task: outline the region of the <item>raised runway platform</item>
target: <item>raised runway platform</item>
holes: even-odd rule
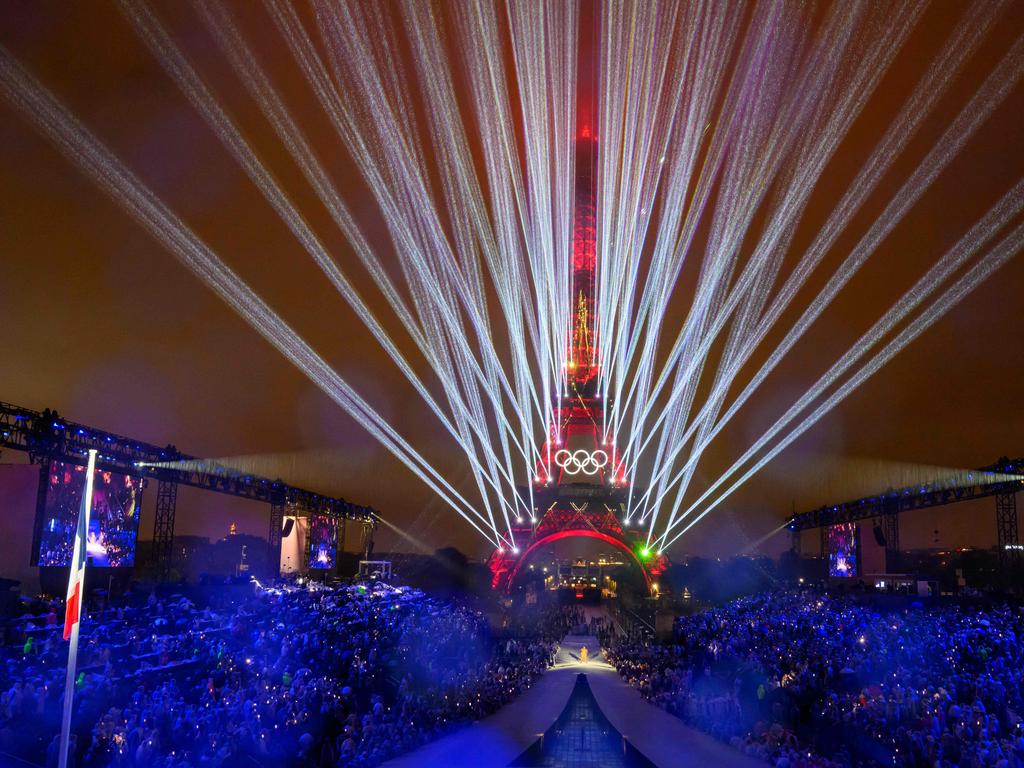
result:
[[[553,667],[546,672],[529,691],[496,713],[453,734],[384,764],[384,768],[505,768],[533,744],[557,719],[566,705],[579,673],[585,674],[601,710],[615,728],[658,768],[697,768],[713,765],[717,768],[765,768],[763,763],[743,755],[645,701],[638,692],[628,686],[602,657],[597,639],[591,636],[569,636],[561,644]],[[585,645],[591,655],[587,665],[579,663],[580,649]]]

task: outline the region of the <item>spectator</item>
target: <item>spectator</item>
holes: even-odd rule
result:
[[[802,591],[772,593],[741,599],[698,615],[676,620],[673,642],[664,646],[636,640],[614,643],[607,656],[625,679],[655,704],[742,749],[779,766],[896,766],[900,768],[962,766],[1024,768],[1024,734],[1020,720],[1024,709],[1024,612],[1006,606],[972,610],[957,606],[883,611],[857,600]]]
[[[369,768],[490,713],[525,690],[550,665],[555,647],[550,633],[542,640],[539,632],[501,641],[494,639],[483,615],[410,589],[381,586],[334,589],[269,589],[225,610],[198,608],[184,596],[162,601],[153,595],[141,605],[120,607],[116,620],[83,623],[75,704],[78,765],[159,768],[214,767],[240,764]],[[59,725],[67,646],[45,614],[23,626],[24,646],[7,647],[2,669],[0,716],[4,750],[29,757],[44,753],[56,760],[57,745],[45,746]],[[560,626],[558,617],[541,623],[548,634]]]

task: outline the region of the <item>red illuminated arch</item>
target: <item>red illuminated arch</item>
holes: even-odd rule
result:
[[[516,560],[509,573],[506,588],[510,588],[523,564],[527,561],[534,550],[546,544],[570,537],[593,538],[605,542],[626,553],[636,562],[644,576],[648,592],[650,592],[652,587],[651,573],[630,546],[621,539],[606,533],[590,529],[573,529],[554,532],[532,542]]]

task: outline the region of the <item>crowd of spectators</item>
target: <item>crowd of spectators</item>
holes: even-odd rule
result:
[[[774,592],[749,597],[676,621],[670,644],[636,640],[614,643],[607,656],[625,680],[658,706],[780,768],[895,766],[899,768],[1024,768],[1024,613],[1019,607],[948,604],[925,608],[919,603],[884,609],[856,597],[834,597],[807,590]]]
[[[75,700],[75,765],[162,768],[254,766],[369,768],[436,738],[459,725],[486,716],[523,691],[550,665],[555,648],[553,640],[565,618],[546,617],[543,635],[495,638],[484,615],[411,589],[378,585],[330,589],[311,587],[262,590],[219,607],[200,607],[183,595],[161,600],[155,596],[110,610],[83,622]],[[59,748],[56,740],[63,696],[67,643],[62,642],[57,603],[7,625],[0,685],[0,750],[39,764],[56,765]]]
[[[1024,610],[1004,605],[914,604],[882,608],[858,596],[832,596],[808,590],[763,593],[675,621],[671,642],[659,644],[640,633],[613,635],[577,608],[529,609],[513,618],[498,637],[483,614],[414,590],[377,585],[329,589],[314,585],[248,590],[243,597],[206,604],[196,596],[147,597],[95,612],[83,623],[76,686],[74,765],[161,768],[282,765],[297,768],[370,768],[496,710],[527,688],[550,665],[557,641],[571,631],[598,633],[620,675],[653,703],[778,768],[855,768],[859,766],[1024,768]],[[55,765],[67,646],[61,639],[60,604],[54,601],[6,624],[0,686],[0,751],[38,764]]]
[[[571,605],[558,607],[536,604],[532,606],[525,606],[507,616],[506,634],[512,637],[534,637],[552,644],[558,643],[568,634],[587,634],[587,619],[584,612],[580,607]]]

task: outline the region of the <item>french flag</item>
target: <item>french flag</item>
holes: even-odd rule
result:
[[[86,475],[86,486],[82,495],[82,501],[78,517],[66,599],[66,613],[63,636],[65,640],[69,639],[75,626],[80,622],[81,606],[84,593],[84,583],[86,564],[86,546],[91,504],[95,466],[95,452],[91,450]]]

